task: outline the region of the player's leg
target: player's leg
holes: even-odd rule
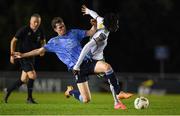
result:
[[[77,83],[77,85],[83,100],[82,99],[83,103],[88,103],[91,99],[91,95],[88,83],[88,81],[81,83]]]
[[[115,89],[116,94],[119,94],[120,90],[120,86],[118,81],[117,78],[116,78],[113,70],[109,64],[103,61],[98,61],[96,64],[94,71],[96,73],[105,73],[105,77],[107,78],[109,83],[113,86],[114,86],[114,91]]]
[[[34,68],[34,58],[25,58],[27,59],[22,59],[21,63],[23,70],[27,73],[28,77],[27,88],[28,95],[27,99],[27,103],[31,103],[36,104],[36,103],[33,98],[32,95],[33,90],[34,80],[35,80],[37,76],[35,71]]]
[[[7,103],[8,99],[8,98],[13,90],[18,89],[21,85],[27,81],[27,73],[23,71],[22,70],[21,78],[16,81],[16,82],[6,89],[4,91],[5,93],[4,98],[4,102]]]
[[[91,94],[89,88],[88,82],[87,80],[83,80],[86,78],[81,78],[81,77],[80,75],[78,79],[77,77],[76,83],[77,83],[78,90],[73,89],[73,87],[71,86],[67,86],[67,90],[65,91],[65,95],[67,98],[71,96],[72,96],[76,99],[80,101],[80,102],[87,103],[91,100]]]
[[[32,103],[36,104],[38,102],[35,102],[32,96],[33,89],[34,81],[36,78],[37,77],[36,72],[35,70],[31,70],[33,71],[29,71],[27,72],[29,80],[28,81],[27,86],[28,90],[28,94],[27,103]]]
[[[72,86],[68,86],[66,92],[65,91],[65,96],[68,97],[72,96],[76,99],[80,101],[80,102],[87,103],[91,100],[91,94],[89,88],[88,81],[80,83],[78,83],[77,82],[78,90],[73,89],[73,87]]]
[[[68,98],[70,95],[74,97],[78,100],[84,103],[88,103],[91,99],[91,95],[88,83],[89,77],[88,79],[88,75],[92,73],[94,68],[94,64],[93,64],[89,61],[84,61],[81,66],[80,68],[80,72],[76,72],[76,74],[74,71],[74,77],[75,79],[77,84],[78,90],[74,90],[71,86],[68,86],[66,91],[65,94]]]
[[[97,73],[105,73],[105,77],[106,77],[110,85],[110,89],[112,93],[114,100],[114,108],[117,109],[126,109],[126,106],[120,101],[118,99],[116,95],[118,95],[120,92],[120,86],[118,81],[117,78],[116,78],[113,70],[109,64],[103,61],[98,61],[96,64],[95,69],[94,67],[94,72]]]
[[[99,72],[104,71],[105,75],[105,77],[113,77],[109,79],[110,78],[108,78],[111,84],[112,83],[114,82],[115,84],[112,85],[115,85],[116,93],[118,93],[117,97],[119,98],[117,99],[127,99],[133,96],[133,94],[131,93],[129,93],[121,91],[120,86],[118,85],[117,87],[116,82],[119,84],[118,81],[116,78],[114,73],[110,65],[104,61],[98,61],[98,62],[96,66],[96,70],[95,68],[96,72]]]

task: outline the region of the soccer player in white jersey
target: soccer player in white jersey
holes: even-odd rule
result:
[[[82,13],[83,11],[84,15],[88,15],[88,14],[97,20],[97,27],[98,31],[93,35],[91,40],[86,44],[82,50],[78,60],[76,64],[73,68],[73,69],[76,74],[81,73],[80,68],[83,61],[86,56],[90,53],[91,59],[97,61],[94,68],[94,73],[104,73],[105,75],[105,77],[108,81],[110,85],[110,89],[112,93],[114,100],[114,108],[117,109],[126,109],[126,106],[118,99],[123,98],[128,98],[132,96],[132,94],[123,92],[120,92],[120,87],[118,83],[118,81],[115,76],[112,68],[109,64],[102,60],[103,59],[104,59],[103,55],[103,51],[107,44],[107,41],[110,31],[114,32],[117,31],[118,27],[118,18],[115,14],[111,13],[106,15],[104,18],[100,17],[97,13],[89,9],[84,5],[82,7]],[[87,94],[82,96],[89,96],[87,95],[91,93],[89,92],[83,92]],[[72,88],[68,90],[66,92],[67,95]],[[89,85],[83,85],[85,86],[84,88]],[[86,89],[81,89],[84,90]]]

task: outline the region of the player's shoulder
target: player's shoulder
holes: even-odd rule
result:
[[[27,29],[31,28],[27,25],[25,25],[20,28],[21,29]]]
[[[73,32],[78,32],[83,30],[79,29],[75,28],[76,29],[71,29],[68,31]]]
[[[68,35],[76,32],[76,29],[69,29],[66,33],[66,35]]]
[[[60,37],[58,36],[54,36],[56,37],[51,37],[48,42],[48,43],[51,42],[52,42],[58,39]]]
[[[29,30],[27,26],[24,26],[20,27],[17,31],[15,37],[16,35],[16,37],[21,35],[22,36],[27,34],[28,30]]]
[[[23,26],[19,28],[18,31],[25,31],[29,30],[28,27],[29,26]]]
[[[85,30],[77,29],[70,29],[67,33],[68,36],[69,34],[72,35],[78,35],[82,33],[83,33],[87,32]]]
[[[56,40],[60,38],[61,38],[63,37],[58,35],[56,36],[51,38],[51,40]]]

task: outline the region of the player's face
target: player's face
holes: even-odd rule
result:
[[[55,30],[56,33],[57,31],[58,35],[64,35],[66,32],[66,28],[64,23],[58,23],[54,24],[56,25],[54,30]]]
[[[35,17],[31,17],[30,22],[30,28],[34,31],[36,31],[39,27],[41,23],[41,18]]]

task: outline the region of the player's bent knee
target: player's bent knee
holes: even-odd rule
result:
[[[37,77],[38,76],[33,76],[28,78],[31,79],[35,80]]]
[[[37,75],[35,74],[33,74],[29,76],[30,79],[34,79],[34,81],[37,77]]]
[[[111,65],[107,64],[106,64],[104,68],[105,68],[105,72],[111,70],[112,70],[112,69]]]

